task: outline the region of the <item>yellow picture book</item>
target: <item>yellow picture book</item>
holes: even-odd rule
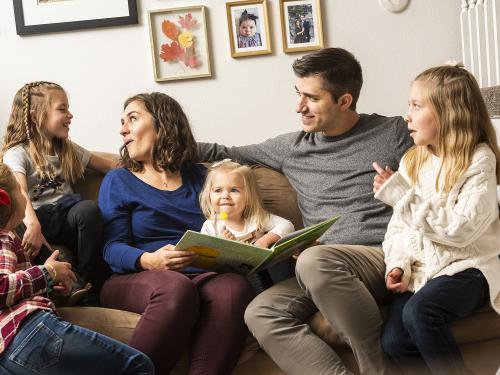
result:
[[[260,271],[274,264],[291,256],[298,250],[303,249],[312,244],[331,227],[331,225],[339,219],[339,215],[331,218],[312,226],[296,231],[285,236],[275,243],[272,247],[268,249],[256,246],[251,244],[208,235],[193,231],[188,230],[181,239],[175,246],[176,250],[187,250],[195,252],[200,256],[190,266],[221,273],[226,272],[235,272],[250,275]]]

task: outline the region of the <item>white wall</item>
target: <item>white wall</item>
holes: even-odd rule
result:
[[[95,29],[20,37],[16,34],[12,0],[0,0],[0,124],[2,137],[14,93],[26,82],[34,80],[46,80],[58,82],[67,90],[74,115],[71,131],[72,139],[89,149],[115,152],[122,142],[118,134],[122,103],[128,96],[144,91],[162,91],[176,98],[183,106],[190,119],[196,138],[205,141],[216,141],[227,144],[245,144],[260,141],[278,134],[300,128],[295,111],[294,77],[290,67],[297,54],[283,54],[281,41],[278,0],[268,0],[273,50],[272,55],[233,59],[230,55],[224,0],[138,0],[140,25]],[[325,46],[343,47],[353,52],[363,65],[365,81],[358,107],[360,112],[394,115],[403,113],[406,109],[407,93],[410,80],[426,67],[461,57],[459,20],[460,2],[453,0],[411,0],[408,8],[401,14],[390,13],[380,7],[377,0],[322,0]],[[212,56],[212,78],[159,83],[154,82],[146,11],[186,5],[206,5],[208,9],[209,40]]]

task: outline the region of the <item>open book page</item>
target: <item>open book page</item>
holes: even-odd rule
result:
[[[292,255],[297,251],[303,249],[312,244],[328,230],[341,216],[334,216],[324,221],[309,227],[296,231],[285,236],[275,243],[275,244],[271,249],[273,253],[261,262],[251,273],[253,273],[283,260]]]
[[[195,252],[200,256],[192,263],[193,267],[219,272],[236,272],[244,274],[253,274],[292,255],[296,250],[304,248],[311,244],[323,234],[339,217],[336,216],[315,225],[292,233],[279,240],[270,250],[246,243],[212,236],[188,230],[181,239],[175,246],[176,250],[187,250]]]
[[[199,255],[192,265],[194,267],[219,272],[236,272],[246,274],[250,272],[254,267],[260,263],[271,254],[271,250],[263,248],[247,243],[220,238],[188,230],[176,245],[176,250],[187,250],[195,252]]]

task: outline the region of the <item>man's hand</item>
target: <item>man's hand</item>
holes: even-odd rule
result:
[[[384,170],[377,162],[373,162],[372,167],[373,165],[373,167],[377,173],[374,178],[373,189],[373,193],[377,193],[381,187],[394,173],[391,168],[387,165]]]
[[[407,291],[408,289],[408,283],[403,281],[403,270],[400,268],[393,268],[388,274],[386,278],[386,285],[387,289],[393,292],[398,293],[403,293]]]

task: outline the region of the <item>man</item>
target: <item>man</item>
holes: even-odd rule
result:
[[[412,143],[405,123],[401,117],[388,118],[378,115],[357,114],[356,105],[362,84],[361,66],[351,53],[339,48],[328,48],[307,55],[293,62],[298,100],[296,111],[300,116],[303,130],[278,136],[260,144],[228,148],[214,144],[200,144],[199,149],[202,160],[216,160],[228,157],[246,163],[262,164],[282,172],[297,191],[300,210],[306,227],[338,214],[342,217],[321,239],[322,245],[309,248],[299,256],[296,267],[296,277],[277,284],[257,296],[247,309],[245,317],[248,326],[261,345],[278,365],[288,374],[349,374],[336,352],[311,331],[305,320],[318,310],[352,347],[362,374],[383,374],[382,354],[380,340],[382,321],[377,304],[387,303],[390,297],[384,282],[385,265],[381,245],[392,210],[373,197],[373,161],[393,169],[397,168],[401,156]]]
[[[302,24],[302,28],[304,31],[304,41],[307,43],[309,43],[311,38],[310,33],[310,22],[305,18],[305,14],[300,16]]]

